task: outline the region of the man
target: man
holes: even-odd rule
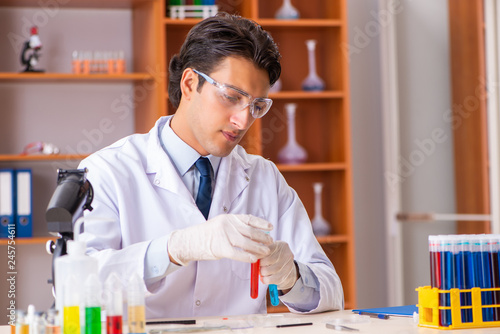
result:
[[[267,97],[271,85],[277,81],[281,72],[280,57],[277,47],[269,34],[252,21],[236,16],[221,14],[198,23],[189,33],[180,51],[169,63],[169,100],[177,109],[175,115],[160,118],[149,134],[136,134],[125,138],[83,160],[80,166],[89,168],[88,178],[94,186],[94,210],[87,214],[84,237],[91,255],[98,257],[101,280],[114,270],[125,280],[137,271],[142,276],[148,293],[146,304],[148,318],[246,314],[266,312],[266,292],[268,284],[276,284],[280,292],[280,300],[293,312],[317,312],[343,308],[343,294],[341,284],[333,266],[314,237],[308,216],[295,191],[289,187],[273,163],[261,157],[247,154],[238,144],[253,122],[268,111],[272,103]],[[250,298],[250,264],[259,260],[261,280],[257,299]]]

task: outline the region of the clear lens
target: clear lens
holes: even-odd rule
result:
[[[254,118],[259,118],[263,116],[267,113],[270,108],[272,104],[272,100],[264,98],[255,98],[252,102],[249,96],[243,94],[237,90],[229,86],[228,86],[214,82],[213,86],[214,85],[217,89],[217,94],[220,102],[224,107],[229,109],[233,111],[238,111],[242,110],[247,107],[250,106],[249,110]]]
[[[253,101],[253,107],[252,114],[254,118],[259,118],[263,116],[267,113],[270,108],[272,104],[272,100],[268,99],[267,99],[258,98]]]

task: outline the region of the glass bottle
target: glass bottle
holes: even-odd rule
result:
[[[325,88],[325,84],[323,80],[317,75],[316,69],[316,65],[315,52],[317,41],[312,39],[306,41],[308,52],[309,73],[302,83],[302,89],[306,91],[323,91]]]
[[[48,334],[59,334],[62,332],[61,331],[58,319],[59,319],[59,315],[57,310],[53,308],[52,308],[47,311],[45,323],[46,323],[45,333]]]
[[[26,311],[22,310],[16,310],[16,320],[15,333],[18,334],[29,334],[29,322],[28,324],[27,318]]]
[[[312,220],[312,225],[313,231],[316,236],[322,236],[330,234],[330,224],[323,218],[322,213],[322,191],[324,184],[320,182],[314,182],[313,186],[315,198],[315,214]]]
[[[295,116],[297,104],[293,103],[286,103],[285,107],[287,115],[288,125],[288,140],[286,144],[278,153],[278,162],[286,164],[296,164],[305,162],[307,159],[307,153],[305,149],[297,143],[296,139],[295,126]]]
[[[300,15],[297,9],[291,4],[291,0],[284,0],[282,5],[278,10],[275,15],[276,20],[277,19],[297,19],[301,16]]]

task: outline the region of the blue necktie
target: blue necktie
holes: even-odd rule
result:
[[[212,190],[211,177],[211,166],[210,162],[207,158],[201,157],[194,163],[200,174],[200,182],[197,196],[196,200],[196,204],[206,219],[207,219],[210,210]]]

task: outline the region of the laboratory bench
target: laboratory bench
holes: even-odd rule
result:
[[[331,334],[341,331],[356,333],[385,334],[432,334],[457,333],[470,334],[499,333],[499,328],[489,328],[442,330],[420,327],[412,318],[391,316],[387,319],[372,318],[355,314],[348,310],[312,314],[275,313],[264,315],[259,314],[227,317],[222,316],[170,319],[152,319],[147,321],[197,320],[195,325],[170,324],[163,324],[147,325],[147,334],[185,333],[194,332],[202,333],[206,332],[215,333],[254,333],[259,334],[286,333]],[[327,324],[339,324],[358,330],[352,331],[347,329],[341,330],[327,328]],[[6,334],[11,333],[11,326],[0,326],[0,334]],[[313,324],[293,327],[276,327],[280,325],[299,324],[307,324]],[[125,323],[122,330],[124,334],[128,333]]]
[[[312,334],[319,333],[332,334],[339,331],[358,333],[385,334],[409,334],[413,333],[420,334],[455,333],[459,332],[465,334],[498,333],[500,328],[463,329],[446,331],[429,328],[419,327],[413,318],[392,316],[387,319],[381,319],[358,315],[349,310],[344,310],[314,314],[279,313],[263,315],[254,315],[223,317],[201,317],[196,319],[196,325],[147,325],[147,332],[151,334],[168,334],[168,331],[160,331],[163,329],[174,330],[182,327],[186,328],[204,327],[212,333],[221,333],[230,331],[237,333],[256,333],[260,334],[273,333],[305,333]],[[327,324],[341,325],[360,330],[355,331],[327,328]],[[280,325],[299,324],[307,324],[312,322],[312,325],[308,325],[292,327],[276,327]],[[210,328],[222,326],[227,326],[215,331]]]
[[[162,329],[177,329],[184,326],[185,328],[204,327],[208,330],[212,327],[226,326],[232,328],[232,332],[227,328],[214,331],[210,329],[210,333],[222,333],[226,332],[241,333],[256,333],[260,334],[275,333],[303,333],[314,334],[318,333],[331,334],[342,330],[338,330],[327,328],[326,324],[340,324],[360,331],[343,330],[345,332],[379,334],[409,334],[414,333],[418,334],[459,333],[468,334],[499,333],[499,328],[460,329],[454,330],[440,330],[431,328],[419,327],[413,318],[392,316],[387,319],[372,318],[355,314],[350,310],[344,310],[314,314],[277,313],[264,315],[254,315],[223,317],[204,317],[196,318],[196,325],[147,325],[147,332],[151,334],[168,334],[168,331],[158,331]],[[311,325],[292,327],[275,327],[279,325],[294,324],[301,324],[303,323],[313,323]],[[244,328],[252,325],[252,328]]]

